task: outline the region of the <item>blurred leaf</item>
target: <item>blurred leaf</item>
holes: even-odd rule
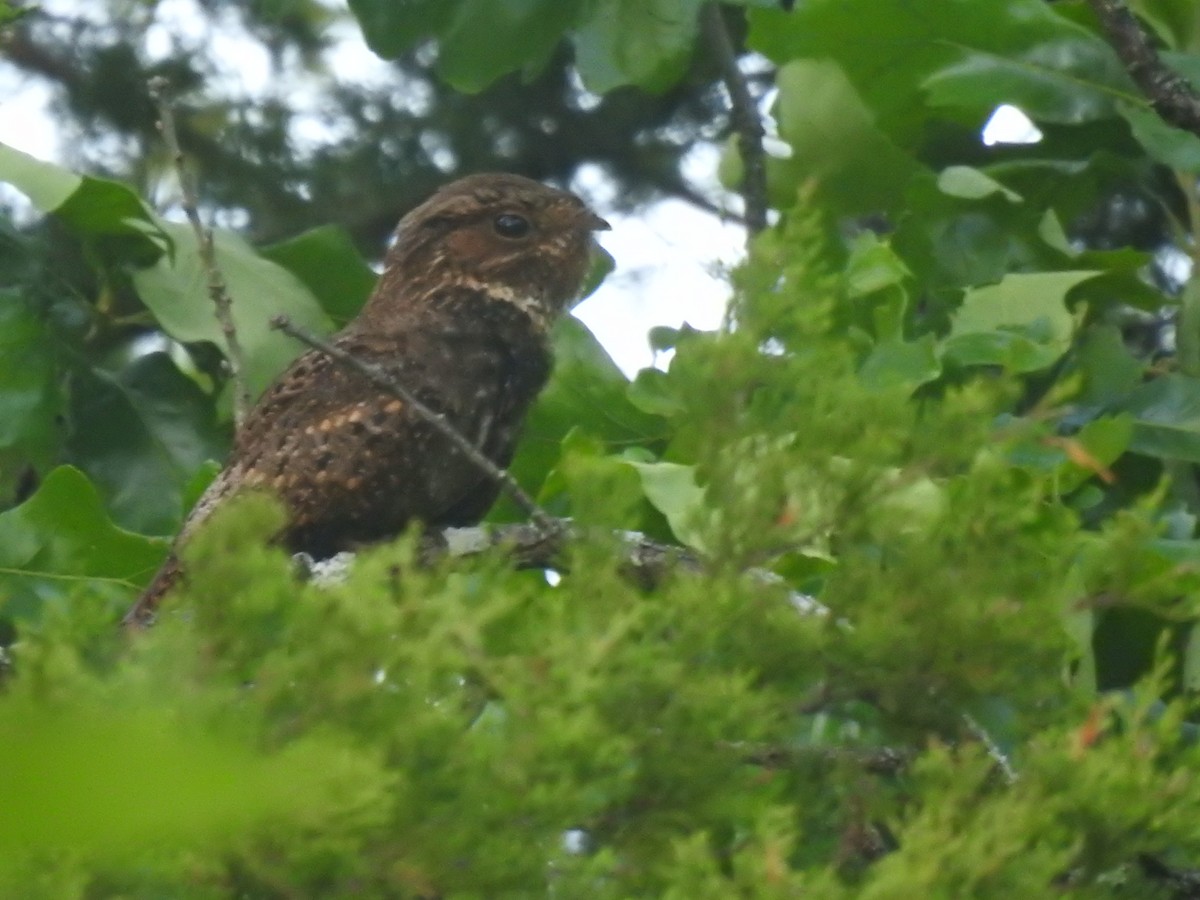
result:
[[[36,615],[35,598],[48,592],[55,596],[72,583],[114,582],[130,592],[148,580],[163,559],[168,542],[135,534],[116,527],[107,516],[96,489],[78,469],[64,465],[48,474],[32,497],[19,506],[0,514],[0,581],[9,596],[0,605],[0,612],[10,615]]]
[[[81,233],[92,235],[138,235],[148,242],[144,249],[155,254],[169,246],[169,240],[141,198],[130,187],[111,180],[79,175],[59,166],[42,161],[0,143],[0,182],[8,182],[27,196],[35,207],[44,213],[55,213]]]
[[[261,255],[291,272],[305,285],[337,327],[341,327],[358,313],[370,294],[378,277],[359,254],[345,229],[333,224],[312,229],[286,241],[261,248]]]
[[[1078,264],[1072,263],[1069,256],[1047,245],[1040,232],[1045,213],[1036,206],[1016,200],[1000,191],[978,191],[984,184],[969,175],[977,189],[972,191],[959,184],[959,193],[983,194],[974,200],[952,195],[942,190],[941,180],[925,177],[914,178],[905,194],[903,215],[892,239],[892,246],[914,273],[918,283],[935,290],[957,289],[998,281],[1011,272],[1026,272]],[[979,172],[980,177],[991,180],[987,173]]]
[[[566,514],[580,523],[634,529],[641,528],[641,510],[645,503],[645,493],[636,472],[620,457],[608,454],[603,443],[581,429],[575,429],[561,441],[561,455],[554,469],[546,479],[539,495],[539,502],[552,504],[559,513]]]
[[[1093,325],[1084,330],[1078,353],[1080,364],[1085,380],[1083,402],[1106,407],[1124,397],[1141,382],[1145,366],[1133,357],[1123,340],[1120,330],[1113,325]]]
[[[1200,278],[1192,277],[1186,282],[1180,301],[1180,308],[1176,326],[1177,357],[1180,371],[1185,375],[1193,377],[1200,377]]]
[[[1021,202],[1021,196],[979,170],[968,166],[950,166],[940,172],[937,179],[937,188],[947,195],[976,201],[997,193],[1012,202]]]
[[[206,460],[224,457],[228,439],[216,425],[213,401],[180,372],[164,352],[141,356],[116,375],[99,370],[77,373],[71,385],[71,420],[74,431],[68,445],[69,456],[106,495],[108,508],[122,526],[138,532],[163,535],[176,533],[185,512],[184,495],[197,470]]]
[[[1089,421],[1075,436],[1057,439],[1053,444],[1062,450],[1063,458],[1057,472],[1056,489],[1063,494],[1069,493],[1094,478],[1108,484],[1115,483],[1116,477],[1110,468],[1129,447],[1133,432],[1133,418],[1125,413],[1117,416],[1105,416]]]
[[[578,14],[578,0],[514,0],[498,4],[491,0],[459,0],[454,17],[441,34],[438,70],[448,83],[465,92],[473,93],[483,89],[501,75],[516,70],[534,73],[540,70]]]
[[[15,290],[0,290],[0,450],[18,448],[34,459],[43,460],[53,445],[57,429],[55,420],[61,409],[62,401],[56,382],[55,351],[52,339],[44,324]]]
[[[646,368],[639,371],[627,388],[627,397],[634,406],[643,412],[668,418],[684,409],[683,403],[673,390],[671,381],[664,371],[654,368]]]
[[[349,0],[349,8],[358,21],[368,45],[379,56],[390,59],[395,58],[420,41],[440,33],[452,19],[459,4],[442,0],[412,0],[412,2],[396,3],[389,0]]]
[[[337,747],[315,740],[302,741],[278,754],[266,757],[248,743],[182,723],[178,710],[53,708],[7,699],[0,703],[0,787],[5,797],[5,815],[0,818],[0,857],[9,857],[16,852],[98,854],[105,864],[153,843],[163,849],[193,847],[199,842],[222,842],[267,816],[286,816],[307,806],[306,793],[345,789],[346,770]]]
[[[1134,136],[1145,149],[1151,158],[1171,168],[1188,173],[1200,173],[1200,137],[1190,132],[1170,125],[1151,107],[1145,103],[1124,102],[1118,105],[1118,111],[1129,124]]]
[[[700,525],[705,509],[705,491],[696,483],[694,467],[667,462],[643,463],[629,463],[638,473],[647,499],[665,516],[675,536],[680,542],[705,553],[704,532]]]
[[[1131,0],[1129,7],[1151,25],[1156,35],[1173,50],[1200,50],[1200,8],[1190,0]],[[1175,65],[1169,61],[1168,65]]]
[[[1081,122],[1112,116],[1114,93],[1136,97],[1127,75],[1106,43],[1086,28],[1058,14],[1055,7],[1038,0],[928,0],[919,4],[901,0],[808,0],[790,13],[774,10],[751,10],[750,46],[782,65],[798,58],[828,58],[839,65],[875,115],[877,126],[901,147],[911,147],[924,138],[923,125],[932,107],[971,127],[979,127],[1000,103],[1016,104],[1036,121]]]
[[[1134,451],[1151,456],[1200,463],[1200,379],[1178,374],[1169,374],[1144,383],[1115,408],[1132,414],[1134,421],[1134,432],[1130,447]]]
[[[214,230],[215,255],[232,301],[233,316],[248,368],[245,374],[254,398],[304,349],[294,340],[269,328],[269,319],[278,314],[287,314],[294,325],[322,334],[332,331],[332,324],[305,283],[283,267],[262,257],[240,237],[223,230]],[[134,283],[144,303],[151,309],[160,324],[172,337],[183,342],[209,341],[223,348],[225,343],[207,288],[207,279],[190,226],[174,223],[162,223],[175,245],[173,260],[165,256],[153,267],[134,272]]]
[[[478,92],[503,75],[514,70],[538,71],[576,18],[582,5],[576,0],[509,0],[503,4],[484,0],[418,0],[414,3],[395,3],[390,0],[353,0],[350,5],[372,50],[386,58],[395,58],[422,39],[437,38],[439,46],[438,71],[455,88],[470,93]]]
[[[884,341],[875,346],[860,367],[859,374],[864,385],[873,390],[886,390],[899,386],[913,389],[936,378],[941,374],[942,368],[938,358],[936,341],[933,335],[925,335],[913,341],[906,341],[896,338]]]
[[[971,365],[1000,365],[1013,372],[1035,371],[1051,364],[1069,348],[1074,328],[1074,321],[1065,304],[1065,296],[1073,286],[1098,274],[1093,271],[1010,274],[997,284],[969,290],[953,319],[951,333],[944,343],[944,352],[959,363]]]
[[[624,85],[635,85],[647,91],[661,91],[677,82],[686,71],[698,35],[698,14],[703,0],[603,0],[593,5],[590,16],[581,21],[574,35],[576,62],[585,85],[595,93],[604,93]]]
[[[864,296],[885,288],[898,286],[911,277],[911,273],[893,249],[874,235],[868,232],[855,237],[843,276],[848,296],[855,298]]]
[[[822,194],[843,213],[883,210],[899,203],[909,178],[921,169],[916,161],[899,149],[874,123],[871,111],[862,103],[854,87],[834,62],[801,60],[785,64],[777,74],[779,97],[776,111],[780,134],[792,147],[792,156],[786,160],[772,159],[767,162],[775,195],[794,198],[798,186],[810,178],[816,180]]]

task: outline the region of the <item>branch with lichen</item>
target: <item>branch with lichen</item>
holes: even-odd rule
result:
[[[1167,66],[1162,60],[1147,34],[1130,11],[1121,0],[1089,0],[1090,5],[1100,21],[1112,46],[1129,74],[1162,119],[1175,127],[1200,135],[1200,95],[1184,77]]]
[[[158,117],[157,125],[173,161],[180,187],[182,208],[196,236],[201,264],[205,274],[208,293],[226,344],[226,357],[234,390],[233,402],[235,423],[240,425],[249,409],[251,400],[246,376],[245,358],[232,315],[232,301],[216,259],[212,230],[204,225],[200,217],[198,196],[194,184],[187,171],[175,124],[173,109],[167,95],[169,84],[165,78],[155,77],[148,82],[149,93],[156,106]]]
[[[745,204],[744,217],[750,237],[766,228],[768,207],[766,169],[766,156],[763,144],[765,130],[745,76],[738,64],[737,53],[718,3],[712,2],[705,5],[701,12],[701,24],[706,42],[714,54],[721,68],[722,79],[730,98],[730,122],[738,138],[738,147],[743,166],[743,177],[740,190]]]
[[[587,539],[610,542],[623,575],[646,590],[658,588],[674,574],[700,575],[710,571],[710,566],[699,556],[685,547],[656,541],[639,532],[598,528],[582,528],[567,519],[551,519],[552,531],[526,523],[453,527],[428,532],[422,539],[419,559],[428,565],[443,557],[466,558],[501,549],[517,568],[569,571],[568,549],[571,542]],[[792,589],[783,577],[767,569],[750,568],[740,574],[749,586],[757,590],[779,590],[799,614],[826,615],[829,610],[811,596]],[[293,558],[302,578],[320,583],[338,583],[357,554],[345,550],[327,560],[315,560],[306,553],[295,554]]]

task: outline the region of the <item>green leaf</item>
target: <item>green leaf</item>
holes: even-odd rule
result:
[[[0,602],[0,611],[8,615],[35,615],[38,597],[59,594],[73,583],[109,582],[130,593],[149,579],[163,559],[168,542],[135,534],[116,527],[107,516],[96,489],[81,471],[67,465],[49,472],[35,494],[18,507],[0,513],[0,584],[4,584],[7,599]]]
[[[502,4],[489,0],[460,0],[455,15],[440,37],[438,72],[454,87],[468,93],[478,92],[505,73],[518,70],[533,74],[540,70],[578,14],[578,0],[508,0]]]
[[[935,113],[977,129],[1000,103],[1014,103],[1036,120],[1080,123],[1112,116],[1114,95],[1136,98],[1136,93],[1112,51],[1095,33],[1061,15],[1041,0],[927,0],[918,4],[904,0],[808,0],[789,14],[778,10],[751,10],[750,46],[782,65],[798,58],[831,59],[839,65],[876,117],[877,126],[902,148],[915,147],[925,138],[924,123]]]
[[[1127,414],[1120,414],[1115,416],[1103,416],[1090,421],[1075,435],[1069,439],[1083,451],[1083,458],[1063,450],[1061,463],[1058,468],[1056,486],[1058,491],[1064,494],[1074,490],[1091,480],[1118,460],[1129,447],[1133,436],[1134,425],[1132,417]]]
[[[575,32],[576,62],[585,85],[594,92],[604,93],[620,86],[631,84],[650,91],[661,91],[674,84],[685,74],[698,35],[698,14],[702,0],[604,0],[594,5],[591,15],[580,23]]]
[[[261,256],[285,268],[297,277],[317,299],[325,312],[339,328],[356,315],[369,296],[378,277],[357,251],[347,231],[340,226],[326,225],[305,232],[291,239],[261,248]]]
[[[1133,415],[1134,431],[1129,449],[1151,456],[1200,463],[1200,379],[1177,374],[1169,374],[1144,383],[1116,407]]]
[[[295,341],[269,327],[271,317],[285,313],[297,326],[325,335],[333,326],[314,296],[299,278],[278,264],[263,258],[239,236],[224,230],[214,230],[216,259],[232,301],[233,317],[247,365],[246,379],[255,398],[303,348]],[[153,267],[134,272],[134,283],[144,303],[150,308],[162,327],[174,338],[183,342],[209,341],[224,349],[225,343],[207,288],[207,279],[192,230],[183,224],[166,223],[162,226],[175,243],[174,259],[163,256]]]
[[[1179,367],[1183,374],[1194,377],[1200,377],[1200,277],[1193,276],[1186,284],[1181,298],[1180,309],[1176,327],[1176,333]]]
[[[1074,328],[1074,320],[1065,305],[1065,296],[1072,287],[1096,275],[1095,270],[1008,275],[997,284],[969,290],[953,319],[951,333],[943,344],[944,352],[959,363],[970,365],[1000,365],[1013,372],[1033,371],[1051,364],[1069,348]]]
[[[1039,232],[1046,212],[1034,204],[1016,201],[1010,196],[994,190],[975,200],[945,193],[939,180],[923,176],[913,180],[905,196],[904,211],[892,240],[893,247],[915,274],[917,283],[939,292],[998,281],[1010,272],[1034,271],[1075,265],[1067,254],[1048,245]],[[980,177],[991,180],[990,174],[980,171]],[[1048,175],[1042,180],[1055,183],[1055,178]],[[1036,188],[1044,192],[1045,188],[1039,183]]]
[[[9,183],[25,194],[36,208],[45,213],[56,211],[84,184],[84,177],[56,165],[44,162],[4,144],[0,144],[0,180]]]
[[[645,496],[666,518],[676,538],[683,543],[700,551],[705,552],[704,533],[700,525],[705,509],[705,491],[696,482],[694,467],[667,462],[644,463],[630,462],[640,477]]]
[[[450,84],[465,92],[475,93],[510,71],[538,71],[582,10],[581,0],[507,0],[503,4],[485,0],[418,0],[396,4],[393,0],[353,0],[349,6],[361,25],[370,48],[385,58],[396,58],[423,39],[438,39],[438,72]]]
[[[185,495],[195,473],[206,460],[224,457],[227,438],[217,427],[213,401],[179,370],[164,352],[141,356],[116,375],[99,370],[77,373],[71,384],[71,420],[74,432],[67,446],[70,457],[102,491],[115,520],[125,528],[148,534],[172,534],[177,531],[186,510]]]
[[[1080,368],[1084,376],[1083,402],[1097,406],[1107,406],[1123,398],[1141,383],[1144,367],[1130,352],[1118,327],[1114,325],[1094,325],[1087,328],[1081,338],[1078,352]]]
[[[56,214],[81,233],[89,235],[132,235],[143,239],[141,249],[155,255],[168,247],[169,241],[142,199],[129,187],[111,180],[79,175],[59,166],[42,161],[0,143],[0,181],[10,183],[27,196],[35,207],[44,213]]]
[[[561,441],[561,455],[554,470],[548,476],[539,495],[541,503],[550,503],[560,512],[581,523],[633,529],[640,528],[645,499],[643,488],[636,472],[621,457],[607,454],[604,443],[576,428]]]
[[[1200,173],[1200,136],[1173,126],[1164,121],[1154,109],[1144,102],[1140,103],[1125,102],[1118,105],[1119,113],[1129,124],[1134,136],[1147,152],[1151,158],[1171,168],[1188,173]]]
[[[1131,86],[1106,44],[1080,28],[1077,33],[1048,36],[1044,42],[1002,55],[987,48],[959,48],[960,60],[932,73],[922,84],[931,105],[978,113],[1001,102],[1011,102],[1036,121],[1073,124],[1105,117],[1111,113],[1113,95],[1131,96]]]
[[[627,388],[627,397],[634,406],[645,413],[667,417],[677,414],[685,408],[684,404],[675,392],[672,382],[664,371],[654,368],[645,368],[638,372]]]
[[[910,342],[895,338],[877,344],[860,367],[859,374],[864,385],[873,390],[886,390],[901,386],[911,390],[938,377],[942,369],[937,353],[936,339],[931,335],[925,335],[918,339]]]
[[[938,174],[937,187],[945,194],[963,199],[976,200],[998,194],[1012,202],[1021,202],[1023,198],[1018,194],[978,169],[972,167],[959,165],[947,167]]]
[[[55,420],[61,409],[62,399],[56,383],[55,352],[51,337],[44,324],[15,290],[0,290],[0,451],[13,448],[40,460],[54,444],[57,430]]]
[[[439,34],[453,18],[459,4],[445,0],[413,0],[399,4],[391,0],[349,0],[349,8],[358,21],[368,45],[379,56],[390,59],[396,58],[421,40]]]
[[[86,707],[53,708],[23,699],[0,702],[0,770],[5,788],[6,814],[0,818],[0,854],[7,858],[20,853],[97,855],[108,866],[115,857],[141,859],[144,847],[193,848],[199,843],[221,842],[268,816],[287,817],[310,807],[306,794],[330,794],[346,778],[345,751],[328,741],[305,739],[274,755],[263,755],[244,738],[215,734],[173,709]]]
[[[1191,0],[1131,0],[1129,6],[1140,17],[1150,24],[1156,35],[1174,50],[1200,50],[1200,8]],[[1174,66],[1174,62],[1168,59],[1168,65]]]
[[[900,257],[885,243],[872,233],[866,232],[855,237],[843,277],[848,297],[859,298],[889,287],[898,287],[911,277],[911,273]]]
[[[916,161],[897,147],[875,124],[873,115],[835,62],[802,60],[785,64],[777,74],[779,97],[776,110],[780,135],[791,145],[793,153],[788,160],[769,159],[769,175],[773,193],[781,198],[780,205],[790,205],[800,184],[815,179],[823,196],[845,214],[890,208],[901,201],[908,179],[921,169]]]

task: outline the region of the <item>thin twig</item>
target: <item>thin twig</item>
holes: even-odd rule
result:
[[[1134,16],[1121,0],[1089,0],[1090,5],[1106,31],[1109,41],[1129,74],[1163,120],[1179,128],[1200,136],[1200,95],[1185,78],[1167,66]]]
[[[967,713],[962,713],[962,719],[969,732],[982,743],[992,761],[1003,776],[1006,783],[1012,786],[1018,779],[1018,774],[1008,757],[993,738],[974,717]]]
[[[767,203],[766,156],[763,145],[765,131],[745,75],[739,68],[737,54],[718,3],[713,2],[705,5],[701,13],[701,20],[706,40],[720,64],[723,80],[730,97],[730,122],[738,136],[738,145],[744,171],[741,191],[745,205],[745,218],[749,235],[753,236],[767,227]]]
[[[388,372],[292,324],[286,315],[277,315],[270,320],[271,327],[281,331],[322,353],[349,369],[356,371],[377,386],[399,398],[425,421],[436,429],[475,466],[509,495],[512,499],[533,521],[544,534],[557,533],[561,527],[558,521],[541,509],[508,472],[499,467],[467,440],[442,414],[426,406]]]
[[[180,185],[183,209],[196,236],[201,264],[206,276],[208,293],[214,305],[215,314],[226,342],[228,364],[234,392],[233,398],[235,423],[241,425],[251,401],[246,375],[245,357],[237,333],[232,314],[232,301],[216,259],[212,230],[204,226],[200,218],[198,196],[194,185],[186,169],[184,157],[176,129],[172,107],[167,95],[169,84],[165,78],[156,77],[149,80],[148,89],[158,111],[158,128],[171,155]]]

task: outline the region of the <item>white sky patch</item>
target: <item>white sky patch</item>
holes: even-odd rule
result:
[[[61,135],[50,112],[53,91],[45,84],[21,75],[16,68],[5,64],[0,65],[0,92],[0,142],[42,160],[59,159],[62,154]]]
[[[1000,144],[1031,144],[1040,142],[1044,135],[1021,109],[1008,104],[1001,104],[993,113],[981,132],[983,143],[988,146]]]
[[[679,326],[686,322],[699,330],[718,328],[731,292],[725,271],[744,256],[745,229],[739,224],[723,220],[680,200],[665,200],[645,208],[635,216],[607,215],[613,230],[599,235],[599,239],[618,264],[603,285],[574,311],[609,352],[619,367],[629,375],[656,362],[645,333],[655,325]]]

